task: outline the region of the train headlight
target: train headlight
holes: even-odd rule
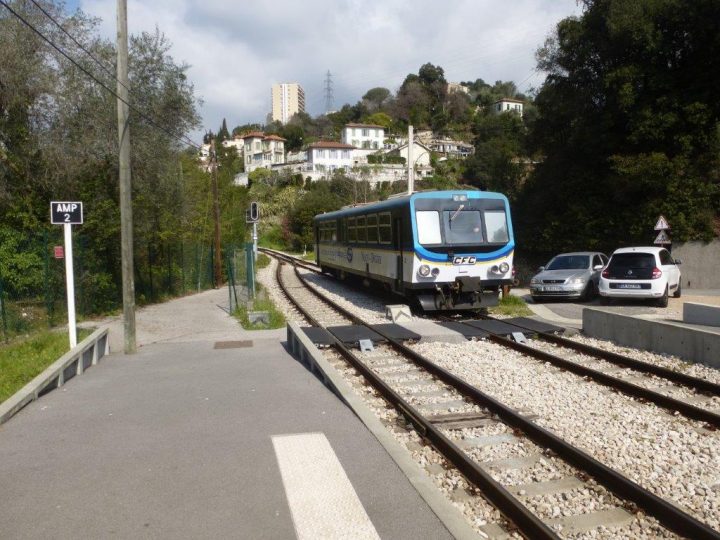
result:
[[[430,274],[431,270],[429,266],[427,265],[422,265],[418,268],[418,272],[421,277],[428,277]]]
[[[433,268],[431,272],[433,277],[437,277],[438,276],[440,271],[439,268],[435,267],[437,268]]]
[[[509,264],[506,262],[504,262],[499,265],[499,267],[500,273],[504,274],[508,272],[510,268]]]

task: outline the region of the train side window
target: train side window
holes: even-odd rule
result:
[[[357,242],[356,225],[356,220],[353,216],[347,219],[348,241],[351,242]]]
[[[337,221],[331,221],[328,225],[328,240],[332,242],[336,242],[337,240]]]
[[[377,214],[371,214],[367,216],[367,239],[368,243],[378,243],[378,228],[377,226],[378,218]]]
[[[379,243],[384,244],[391,244],[392,239],[391,215],[389,212],[378,214]]]
[[[367,241],[366,218],[365,216],[360,216],[356,218],[357,230],[357,241],[361,243],[365,243]]]

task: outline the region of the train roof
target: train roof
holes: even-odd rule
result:
[[[339,210],[329,212],[315,216],[316,220],[334,219],[348,215],[363,214],[369,212],[387,210],[400,207],[408,204],[411,199],[426,198],[442,198],[460,194],[468,195],[470,198],[503,200],[507,202],[507,198],[502,194],[494,192],[471,190],[446,190],[442,191],[428,191],[416,192],[410,195],[394,196],[383,201],[361,204],[354,206],[345,207]]]

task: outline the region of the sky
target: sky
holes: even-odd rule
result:
[[[211,129],[216,132],[225,117],[229,128],[246,123],[264,123],[271,106],[271,84],[297,81],[305,91],[307,112],[313,116],[325,112],[325,81],[328,70],[331,74],[334,110],[346,103],[356,104],[370,88],[381,86],[395,92],[408,73],[415,73],[427,62],[442,67],[449,82],[484,80],[491,84],[498,80],[513,80],[523,92],[542,83],[544,75],[535,71],[535,52],[561,19],[582,12],[577,0],[414,0],[178,0],[128,1],[128,25],[130,34],[160,29],[173,44],[171,54],[176,62],[190,64],[188,75],[203,103],[199,109],[204,124],[199,133]],[[116,0],[68,0],[67,10],[78,8],[101,19],[100,32],[109,39],[115,40]]]

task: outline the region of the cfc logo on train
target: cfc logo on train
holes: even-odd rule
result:
[[[476,257],[474,256],[457,256],[453,258],[453,265],[474,265],[476,262]]]

